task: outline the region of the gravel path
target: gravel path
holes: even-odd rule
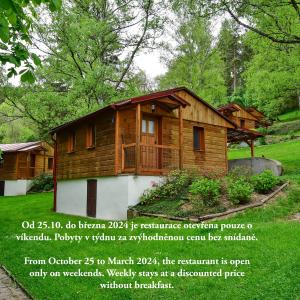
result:
[[[0,300],[28,300],[30,299],[16,283],[10,278],[2,268],[0,268]]]

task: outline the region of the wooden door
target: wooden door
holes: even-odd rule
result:
[[[158,147],[155,146],[160,143],[159,139],[160,131],[160,121],[158,118],[150,116],[143,116],[142,120],[141,129],[141,142],[144,146],[141,146],[141,162],[142,168],[151,169],[158,169],[160,160],[159,158],[160,154],[160,151]]]
[[[93,179],[89,180],[87,180],[87,216],[92,217],[96,217],[96,211],[97,193],[97,180]]]
[[[4,196],[5,185],[5,181],[0,181],[0,196]]]

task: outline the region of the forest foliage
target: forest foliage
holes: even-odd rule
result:
[[[0,142],[17,142],[49,138],[48,132],[53,127],[104,106],[114,101],[160,89],[178,86],[185,86],[193,90],[201,97],[215,106],[234,101],[246,106],[254,105],[273,119],[284,112],[300,106],[300,5],[294,1],[287,2],[271,0],[216,1],[174,0],[134,0],[130,1],[104,0],[29,1],[5,0],[0,3],[0,54],[2,65],[0,75]],[[155,79],[147,77],[146,73],[137,66],[136,59],[141,52],[149,56],[154,49],[159,49],[167,71]],[[20,84],[14,86],[8,78],[18,74],[23,77]],[[24,56],[14,50],[21,42]],[[23,3],[22,10],[15,8],[14,3]]]

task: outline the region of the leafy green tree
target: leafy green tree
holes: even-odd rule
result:
[[[261,40],[259,44],[254,42],[252,46],[255,52],[253,59],[249,62],[247,70],[245,73],[246,87],[246,97],[250,99],[253,104],[266,113],[269,117],[274,118],[279,114],[290,108],[299,106],[300,84],[300,63],[299,59],[300,55],[300,46],[288,48],[284,51],[270,46],[268,42]]]
[[[176,35],[178,46],[175,52],[175,56],[171,60],[167,61],[168,70],[165,75],[161,76],[159,80],[160,87],[165,88],[183,85],[193,90],[199,95],[210,102],[215,104],[219,104],[223,102],[226,96],[226,88],[224,78],[224,64],[218,51],[213,45],[213,39],[210,30],[210,23],[207,21],[200,18],[193,18],[185,22],[183,22]]]
[[[243,90],[243,86],[244,84],[242,74],[245,69],[245,63],[250,60],[251,54],[251,48],[247,46],[244,42],[244,34],[239,25],[238,25],[231,19],[225,19],[222,24],[218,39],[217,47],[225,64],[225,77],[226,85],[228,90],[227,93],[229,97],[234,94],[238,94],[240,95]]]
[[[30,86],[25,84],[19,88],[6,87],[4,91],[5,103],[14,109],[6,112],[6,118],[23,117],[31,120],[36,126],[40,136],[46,137],[50,128],[95,110],[111,102],[144,92],[148,85],[145,75],[135,66],[136,55],[143,51],[150,50],[158,45],[156,40],[161,34],[164,20],[163,13],[163,2],[151,0],[144,1],[136,0],[124,2],[117,0],[73,0],[64,2],[62,9],[46,18],[39,18],[34,25],[35,33],[32,39],[33,45],[45,55],[42,66],[38,67],[36,74],[37,80],[35,84]]]
[[[176,3],[180,3],[190,9],[191,13],[197,16],[207,17],[208,16],[218,16],[226,14],[230,16],[234,21],[248,31],[249,30],[258,36],[266,39],[274,43],[290,45],[295,45],[300,43],[300,5],[299,1],[293,0],[288,1],[268,0],[242,0],[238,1],[218,0],[211,1],[205,0],[191,0],[185,1],[179,0],[175,0]]]
[[[25,82],[33,83],[35,79],[32,71],[34,70],[33,63],[37,66],[41,64],[41,60],[35,53],[31,53],[28,49],[28,45],[31,44],[31,39],[30,35],[33,21],[37,16],[36,7],[42,4],[46,4],[51,11],[54,11],[59,9],[61,5],[61,0],[0,0],[0,63],[4,65],[9,62],[13,66],[8,69],[8,78],[18,74],[17,68],[22,66],[23,68],[19,72],[22,81]]]

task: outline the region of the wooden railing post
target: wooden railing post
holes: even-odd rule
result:
[[[179,110],[179,169],[182,169],[183,167],[183,119],[182,112],[182,108],[180,105]]]
[[[140,149],[141,131],[141,105],[139,104],[137,104],[136,109],[136,167],[136,174],[139,174],[140,172]]]
[[[19,178],[19,154],[17,151],[16,158],[16,176],[18,180]]]
[[[122,144],[121,160],[121,168],[122,172],[124,172],[125,166],[125,155],[124,144]]]
[[[119,171],[119,113],[118,109],[115,113],[115,175],[117,175]]]
[[[251,151],[251,158],[254,158],[254,142],[252,139],[250,143]]]

